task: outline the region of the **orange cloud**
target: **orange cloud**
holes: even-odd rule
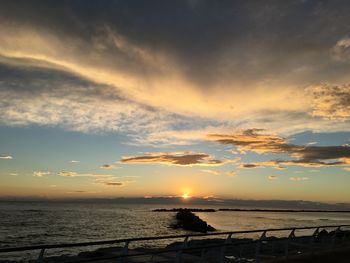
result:
[[[282,152],[285,145],[287,145],[287,140],[284,138],[276,135],[266,134],[262,134],[263,129],[249,129],[234,133],[228,134],[210,134],[206,137],[210,140],[213,140],[223,144],[230,144],[234,145],[243,151],[246,150],[252,151],[260,153],[278,153]]]
[[[240,132],[229,134],[212,134],[208,135],[209,140],[214,140],[222,144],[231,144],[242,151],[250,151],[260,153],[265,153],[280,154],[285,153],[296,159],[286,160],[274,160],[251,164],[242,164],[240,168],[255,168],[259,166],[272,166],[278,169],[283,169],[283,165],[295,165],[311,167],[331,166],[346,165],[350,163],[350,146],[345,145],[339,146],[319,146],[307,145],[305,146],[301,145],[289,144],[286,138],[275,135],[261,134],[262,129],[249,129]]]

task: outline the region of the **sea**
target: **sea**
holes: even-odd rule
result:
[[[0,202],[0,248],[17,247],[35,245],[83,242],[152,236],[191,234],[194,233],[178,229],[174,229],[170,226],[175,220],[175,212],[153,212],[157,208],[176,208],[183,207],[183,205],[155,204],[127,204],[101,203],[47,202]],[[198,216],[220,231],[233,231],[275,228],[300,227],[309,226],[350,224],[350,213],[339,213],[275,212],[216,211],[218,212],[196,212]],[[24,252],[0,253],[0,260],[8,260],[35,259],[40,251]],[[84,250],[93,250],[97,247],[85,247],[83,248],[51,249],[46,252],[46,256],[69,254],[76,254]],[[131,243],[131,247],[160,247],[169,244],[169,240],[162,241]],[[212,208],[217,209],[221,207],[194,205],[187,205],[188,208]],[[275,233],[275,237],[284,233]]]

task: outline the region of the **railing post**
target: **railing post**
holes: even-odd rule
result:
[[[314,232],[311,236],[310,242],[311,252],[312,256],[314,253],[314,242],[316,238],[319,233],[319,227],[317,227]]]
[[[122,256],[120,259],[120,263],[126,262],[125,261],[124,259],[127,257],[123,257],[127,255],[128,255],[129,249],[129,241],[126,241],[121,254]]]
[[[221,249],[220,256],[220,263],[223,263],[224,262],[224,258],[226,250],[226,244],[230,244],[232,241],[231,242],[232,233],[228,234],[228,235],[224,243],[224,245]]]
[[[290,239],[295,238],[295,228],[293,228],[291,232],[292,233],[290,233],[288,238]]]
[[[286,240],[286,244],[285,253],[286,258],[288,261],[289,253],[289,244],[291,239],[295,238],[295,228],[293,228],[288,237]]]
[[[205,249],[201,249],[201,251],[200,262],[204,262],[205,260]]]
[[[260,242],[262,241],[258,240],[256,242],[256,262],[259,263],[260,261]]]
[[[333,248],[336,242],[337,235],[340,231],[340,226],[339,226],[334,230],[334,234],[331,241],[331,248]]]
[[[45,248],[42,248],[40,251],[39,258],[38,256],[37,263],[42,263],[43,261],[44,254],[45,250]]]
[[[232,233],[228,234],[228,235],[225,241],[226,244],[232,243],[231,237],[232,239]]]
[[[347,232],[349,231],[345,231],[343,232],[342,243],[344,243],[347,239]]]
[[[180,249],[177,253],[175,259],[175,263],[180,263],[181,261],[183,249],[187,248],[189,236],[186,236],[182,244]]]
[[[265,230],[260,237],[256,242],[256,262],[259,263],[260,261],[260,252],[261,244],[263,240],[266,240],[266,230]]]
[[[243,254],[243,250],[244,246],[243,245],[239,245],[239,258],[242,258]]]

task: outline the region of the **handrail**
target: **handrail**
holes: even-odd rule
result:
[[[312,229],[329,228],[333,228],[350,227],[350,225],[325,225],[323,226],[314,226],[300,227],[282,228],[260,229],[256,230],[236,231],[221,232],[201,234],[194,234],[172,235],[161,236],[143,237],[133,238],[119,239],[99,241],[86,242],[72,243],[56,244],[46,245],[37,245],[18,247],[0,248],[0,253],[13,252],[34,250],[45,249],[63,248],[88,246],[103,245],[119,243],[126,243],[138,241],[160,240],[169,239],[173,239],[191,237],[204,237],[225,235],[244,234],[264,232],[272,232],[292,230],[305,230]]]

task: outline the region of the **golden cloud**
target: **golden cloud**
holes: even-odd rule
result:
[[[350,85],[338,85],[323,84],[319,85],[315,85],[311,86],[306,89],[309,94],[311,94],[313,100],[312,105],[313,109],[311,113],[314,116],[320,117],[328,119],[333,119],[346,120],[350,119]]]
[[[234,133],[228,134],[210,134],[206,137],[210,140],[214,140],[222,144],[231,144],[236,146],[242,151],[247,150],[256,152],[261,153],[279,153],[286,150],[284,148],[287,144],[287,140],[284,138],[276,135],[266,134],[262,134],[263,129],[249,129]]]
[[[236,147],[241,151],[250,151],[260,153],[281,154],[285,153],[296,159],[286,160],[274,160],[263,162],[245,164],[241,164],[239,168],[255,168],[261,166],[272,166],[278,169],[282,169],[286,166],[294,165],[310,167],[332,166],[345,165],[350,164],[350,146],[345,145],[337,146],[325,146],[301,145],[289,144],[286,138],[275,135],[261,134],[262,129],[250,129],[245,131],[229,134],[212,134],[208,135],[208,139],[216,141],[222,144],[230,144]]]

